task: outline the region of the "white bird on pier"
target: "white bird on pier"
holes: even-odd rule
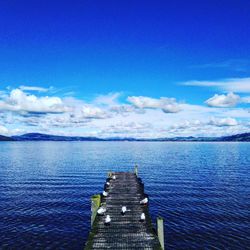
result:
[[[108,193],[109,192],[103,191],[103,196],[106,197],[107,197]]]
[[[110,215],[107,215],[105,219],[105,224],[108,225],[110,224],[111,220]]]
[[[121,211],[122,215],[124,215],[127,210],[126,206],[122,206]]]
[[[148,203],[148,198],[147,197],[145,198],[144,199],[140,201],[140,204],[144,205]]]
[[[142,213],[140,219],[140,221],[145,221],[146,217],[145,218],[145,213]]]
[[[115,180],[116,178],[115,174],[114,176],[113,174],[112,179]]]
[[[105,211],[106,213],[106,208],[104,206],[100,207],[97,211],[97,214],[100,215],[104,215]]]

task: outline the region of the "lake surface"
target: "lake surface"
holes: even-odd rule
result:
[[[90,196],[101,192],[108,170],[121,171],[132,170],[135,163],[139,164],[139,174],[145,185],[146,192],[150,198],[150,208],[154,223],[158,214],[165,218],[165,237],[166,249],[247,249],[250,245],[250,197],[250,143],[239,143],[139,142],[0,142],[0,249],[83,249],[90,227]]]

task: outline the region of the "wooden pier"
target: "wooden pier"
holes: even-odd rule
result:
[[[163,221],[161,218],[157,221],[159,238],[151,222],[151,218],[149,213],[148,204],[140,204],[140,202],[148,196],[144,192],[144,185],[139,177],[137,177],[137,168],[135,173],[121,172],[109,173],[109,177],[104,186],[105,195],[94,195],[92,198],[92,216],[91,221],[92,227],[84,250],[91,249],[164,249],[163,226]],[[106,210],[102,215],[98,214],[100,207]],[[122,206],[126,206],[126,213],[122,214]],[[109,223],[105,223],[108,215],[111,221]],[[141,219],[142,213],[145,215],[145,219]]]

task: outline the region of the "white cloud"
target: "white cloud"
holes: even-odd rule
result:
[[[190,66],[190,68],[198,68],[202,69],[213,68],[223,68],[231,70],[236,71],[246,72],[249,67],[250,63],[250,61],[245,59],[229,59],[227,60],[214,62],[210,63],[195,65]]]
[[[0,135],[10,136],[24,133],[24,131],[20,129],[16,128],[8,129],[6,126],[0,125]]]
[[[211,119],[207,121],[208,120],[199,121],[201,120],[185,120],[181,122],[177,123],[174,124],[169,127],[171,129],[179,130],[194,129],[201,128],[205,126],[210,125],[221,127],[228,126],[234,126],[238,125],[238,123],[236,119],[230,117],[224,118],[218,118],[212,117]]]
[[[0,124],[1,128],[0,133],[12,135],[17,133],[26,132],[38,132],[56,134],[107,137],[128,137],[149,138],[183,136],[218,136],[249,131],[250,115],[248,109],[227,107],[231,102],[224,99],[228,99],[228,95],[223,95],[223,101],[219,101],[225,106],[212,108],[202,105],[193,105],[185,103],[179,103],[173,98],[155,98],[140,96],[130,96],[127,100],[130,104],[119,100],[119,93],[115,93],[106,95],[100,95],[90,102],[72,97],[68,97],[62,98],[58,96],[53,96],[31,95],[20,89],[6,90],[0,98]],[[162,111],[169,113],[178,112],[176,115],[166,114]],[[232,97],[237,96],[231,92]],[[241,98],[238,102],[243,102]]]
[[[141,109],[139,109],[131,105],[126,104],[123,104],[119,105],[111,106],[109,110],[113,113],[118,114],[120,114],[124,116],[128,116],[131,113],[144,114],[145,112],[145,110]]]
[[[250,96],[245,96],[247,97],[242,97],[241,100],[242,103],[250,103]]]
[[[186,120],[179,123],[176,123],[170,126],[170,129],[185,129],[193,127],[198,127],[202,125],[203,124],[200,120],[196,120],[190,121]]]
[[[64,105],[66,105],[67,106],[69,110],[68,113],[69,113],[71,117],[77,118],[78,120],[87,119],[102,119],[109,118],[111,114],[106,110],[102,107],[96,105],[95,103],[91,104],[87,103],[82,100],[71,97],[68,97],[63,99]]]
[[[47,97],[49,96],[42,97],[38,97],[34,95],[30,95],[26,93],[19,89],[15,89],[11,91],[9,96],[2,100],[2,102],[0,99],[0,110],[7,111],[21,112],[40,113],[59,113],[67,111],[67,107],[65,107],[62,101],[59,97]]]
[[[23,85],[19,87],[20,90],[25,91],[33,91],[42,92],[46,92],[52,89],[52,87],[48,88],[39,87],[35,86],[23,86]]]
[[[93,103],[97,104],[98,105],[105,105],[110,106],[117,105],[118,103],[118,99],[121,95],[121,93],[119,92],[115,93],[110,93],[106,95],[99,95],[94,99]]]
[[[200,81],[196,80],[188,81],[181,84],[183,85],[191,86],[210,87],[216,87],[224,91],[229,92],[246,93],[250,93],[250,77],[245,77],[247,78],[233,78],[223,79],[212,81]]]
[[[9,131],[8,130],[5,126],[1,126],[0,124],[0,135],[8,135]]]
[[[209,122],[208,124],[218,126],[220,127],[223,126],[221,127],[226,126],[234,126],[238,125],[238,123],[236,119],[229,117],[228,118],[224,118],[220,119],[212,118]]]
[[[210,98],[205,102],[208,106],[213,107],[234,107],[240,100],[240,96],[237,95],[231,92],[226,95],[222,94],[222,95],[215,94],[214,96]]]
[[[117,136],[130,137],[135,135],[139,138],[165,137],[182,136],[213,136],[228,135],[234,133],[239,133],[249,131],[249,126],[245,126],[250,122],[250,114],[246,109],[240,108],[214,108],[198,105],[193,105],[184,103],[179,105],[183,111],[175,115],[166,115],[159,109],[148,109],[146,113],[140,114],[133,112],[127,112],[125,117],[122,113],[118,113],[109,119],[99,120],[93,120],[90,125],[94,127],[98,135],[104,137],[106,135],[110,137],[113,133]],[[130,127],[124,125],[130,122],[134,122],[137,124],[151,124],[151,128],[146,129],[141,133]],[[238,125],[233,126],[235,122],[228,120],[222,121],[228,117],[236,120],[237,119]],[[120,124],[120,128],[114,129],[114,125],[118,123]],[[216,119],[213,124],[210,120]],[[226,124],[231,124],[231,126],[226,126]],[[122,130],[123,123],[125,128]],[[210,119],[209,117],[215,117]]]
[[[148,97],[140,96],[130,96],[127,98],[128,102],[132,103],[136,108],[145,109],[160,109],[165,113],[177,113],[177,112],[181,111],[180,105],[176,102],[176,99],[172,98],[160,97],[162,98],[157,99]]]
[[[122,137],[133,137],[140,138],[145,136],[151,129],[151,132],[153,128],[152,124],[148,123],[138,122],[118,122],[108,126],[104,129],[102,128],[100,132],[100,137],[117,137],[115,136]]]
[[[79,111],[77,108],[72,115],[77,117],[77,116],[81,118],[87,118],[91,119],[92,118],[97,119],[101,119],[108,118],[110,115],[105,111],[98,107],[96,107],[89,105],[85,105],[81,107]]]
[[[37,130],[48,131],[53,127],[70,128],[84,127],[90,120],[97,119],[106,119],[110,117],[111,113],[97,106],[83,102],[84,101],[70,97],[64,98],[54,97],[40,97],[26,93],[19,89],[14,89],[7,95],[0,99],[0,124],[15,124],[19,127],[36,127]],[[30,128],[26,130],[30,131]],[[6,135],[6,131],[3,131]]]

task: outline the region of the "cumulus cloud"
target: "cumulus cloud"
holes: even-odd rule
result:
[[[207,120],[202,121],[198,120],[186,120],[176,124],[174,124],[169,127],[170,129],[181,130],[202,128],[203,127],[209,125],[221,127],[230,126],[234,126],[238,125],[238,123],[236,119],[230,117],[224,118],[218,118],[212,117],[210,120],[206,121]]]
[[[170,98],[162,97],[158,99],[148,97],[140,96],[130,96],[127,98],[128,102],[129,102],[137,108],[144,109],[160,109],[165,113],[176,113],[180,111],[181,111],[180,105],[177,103],[175,98]]]
[[[232,92],[231,92],[226,95],[222,94],[222,95],[215,94],[214,96],[210,98],[206,101],[205,102],[208,106],[213,107],[233,107],[238,103],[240,102],[240,96],[237,95]]]
[[[69,113],[73,116],[77,116],[83,118],[95,118],[99,119],[108,117],[107,113],[100,108],[83,102],[79,100],[72,98],[66,98],[65,100],[58,97],[48,97],[50,96],[39,97],[26,93],[20,89],[13,89],[7,97],[0,101],[0,111],[9,111],[21,113],[31,113],[31,115],[35,115],[36,113],[41,114],[47,114],[51,113],[54,114],[59,113],[57,114],[64,113]]]
[[[179,103],[173,98],[154,98],[142,96],[129,96],[126,102],[122,102],[119,93],[112,93],[105,95],[100,95],[91,101],[87,101],[72,97],[60,97],[65,95],[63,94],[53,93],[53,96],[45,96],[44,92],[38,91],[32,94],[28,90],[20,89],[5,90],[0,96],[0,134],[11,135],[23,132],[37,132],[55,134],[107,137],[128,137],[149,138],[183,136],[216,136],[241,132],[249,131],[249,112],[245,107],[237,108],[232,108],[232,98],[236,104],[243,102],[242,98],[238,101],[238,96],[232,93],[225,95],[217,95],[216,107],[212,108],[202,105],[196,105],[185,103]],[[165,115],[164,112],[171,113],[179,113],[175,115]],[[244,102],[248,102],[246,96]]]
[[[214,81],[201,81],[195,80],[189,81],[182,83],[182,85],[191,86],[210,87],[215,87],[227,92],[247,93],[250,93],[250,77],[245,77],[247,78],[236,78],[222,79]]]
[[[208,120],[186,120],[172,125],[167,128],[162,130],[165,134],[167,131],[170,136],[168,137],[177,136],[185,136],[204,137],[230,135],[239,133],[243,133],[249,131],[249,129],[247,123],[243,124],[244,123],[240,123],[235,119],[231,117],[223,118],[215,117],[213,117]]]
[[[199,120],[195,120],[191,121],[186,120],[184,121],[183,121],[179,123],[172,124],[170,127],[170,129],[185,129],[193,127],[198,127],[204,124]]]
[[[84,105],[79,109],[75,109],[75,110],[72,114],[73,117],[85,118],[94,119],[101,119],[108,118],[110,115],[105,111],[98,107],[96,107],[89,105]]]
[[[123,116],[127,116],[131,113],[144,114],[145,112],[145,110],[136,108],[135,106],[126,104],[123,104],[119,105],[111,106],[109,110],[113,113],[115,113],[117,115],[119,114]]]
[[[73,129],[78,127],[82,127],[86,124],[90,122],[90,119],[86,119],[80,115],[76,115],[68,113],[62,113],[64,114],[59,114],[57,115],[53,114],[49,114],[45,116],[32,117],[26,117],[22,119],[21,117],[20,121],[21,123],[21,121],[29,126],[33,126],[49,130],[49,129],[53,127],[64,128],[71,128]]]
[[[67,108],[59,97],[47,97],[49,96],[42,97],[38,97],[34,95],[30,95],[24,92],[20,89],[15,89],[11,91],[9,96],[2,100],[0,100],[0,110],[7,111],[19,112],[38,113],[60,113],[64,112],[68,110]]]
[[[51,131],[51,128],[68,128],[75,129],[73,128],[83,127],[92,120],[97,119],[106,119],[110,117],[111,113],[104,109],[95,105],[87,103],[81,100],[72,97],[62,98],[55,96],[52,97],[48,96],[38,96],[29,94],[20,89],[14,89],[0,97],[0,124],[11,125],[15,124],[19,127],[30,127],[36,128],[39,131]],[[2,128],[0,133],[5,134],[8,132]],[[13,133],[18,131],[12,129],[12,130],[7,133]],[[31,128],[27,128],[28,132]]]
[[[236,119],[229,117],[227,118],[223,118],[219,119],[213,118],[210,120],[208,124],[217,126],[221,127],[228,126],[234,126],[238,125],[238,123]]]

